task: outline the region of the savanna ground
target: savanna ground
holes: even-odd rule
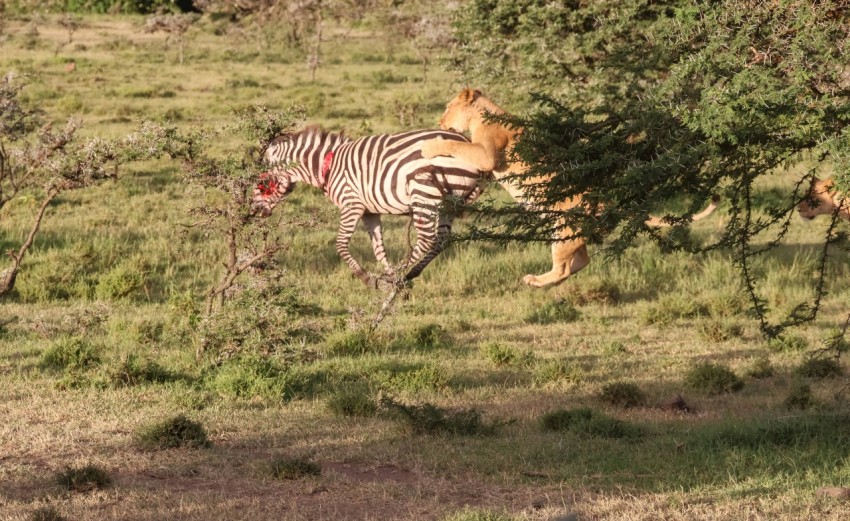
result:
[[[827,293],[818,319],[770,344],[761,338],[727,251],[705,255],[665,254],[651,244],[639,244],[622,258],[605,262],[601,255],[575,279],[542,291],[521,285],[521,276],[549,269],[546,245],[455,244],[432,264],[371,338],[349,327],[376,314],[381,297],[350,276],[334,251],[335,211],[318,192],[300,186],[280,212],[319,211],[319,228],[280,227],[289,249],[279,254],[288,320],[274,355],[218,365],[196,360],[199,301],[220,270],[222,239],[186,230],[193,193],[177,180],[175,163],[164,160],[123,167],[116,182],[62,196],[52,207],[11,297],[0,305],[0,518],[25,520],[46,512],[72,519],[560,519],[848,519],[850,502],[815,494],[822,487],[850,487],[850,423],[846,374],[817,379],[800,373],[801,363],[845,322],[850,286],[847,252],[836,249],[828,267]],[[322,63],[313,82],[302,54],[277,38],[268,43],[248,26],[240,31],[207,21],[191,33],[183,65],[162,34],[146,34],[140,17],[91,17],[71,38],[53,17],[8,20],[2,39],[0,69],[38,75],[22,94],[57,120],[80,116],[86,135],[120,136],[132,130],[137,119],[166,118],[181,125],[226,123],[234,110],[258,102],[272,107],[305,106],[309,121],[356,135],[434,126],[445,103],[463,83],[432,65],[426,76],[412,47],[370,26],[326,31]],[[824,223],[793,220],[788,239],[761,263],[761,291],[781,313],[810,297]],[[209,437],[209,447],[150,450],[139,439],[147,425],[182,414],[202,424]],[[451,416],[434,431],[389,414],[377,401],[379,395],[406,404],[431,404],[445,411],[477,410],[460,419]],[[722,394],[692,385],[691,371],[704,361],[722,365],[737,374],[744,387]],[[111,477],[111,486],[85,493],[62,491],[57,474],[93,464]],[[36,203],[25,197],[2,209],[3,249],[21,241]],[[321,473],[280,480],[271,469],[287,457],[320,466]],[[794,175],[780,172],[761,188],[764,204],[787,197]],[[404,255],[403,219],[387,219],[389,252],[397,259]],[[699,240],[720,232],[723,209],[694,228]],[[358,258],[372,258],[364,233],[354,243]],[[691,411],[664,405],[680,393]],[[556,416],[546,414],[580,408],[592,411]],[[241,146],[222,141],[221,151]]]

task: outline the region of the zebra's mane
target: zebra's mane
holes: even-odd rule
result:
[[[329,138],[347,142],[348,138],[344,133],[345,132],[333,133],[328,131],[315,124],[312,124],[299,131],[284,133],[274,138],[268,145],[271,146],[289,141],[301,136],[316,137],[323,141]]]

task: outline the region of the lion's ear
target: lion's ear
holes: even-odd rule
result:
[[[469,104],[473,103],[478,97],[483,93],[478,89],[465,88],[460,95],[461,100]]]

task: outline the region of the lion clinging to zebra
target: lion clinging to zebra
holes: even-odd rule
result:
[[[471,142],[441,139],[437,137],[422,144],[422,155],[427,158],[446,156],[461,158],[476,166],[483,171],[493,171],[493,175],[517,202],[528,204],[534,202],[523,186],[549,182],[549,178],[537,177],[519,181],[510,178],[528,172],[528,166],[520,162],[507,162],[522,130],[484,119],[486,114],[500,115],[506,112],[476,89],[465,89],[449,102],[440,122],[440,128],[460,132],[470,132]],[[522,280],[533,287],[542,287],[559,283],[588,265],[590,260],[584,238],[566,238],[575,236],[574,230],[562,226],[552,245],[552,270],[542,275],[527,274]],[[581,196],[576,196],[554,205],[552,209],[557,212],[567,211],[581,203]],[[712,213],[717,206],[713,200],[703,211],[692,216],[692,220],[699,220]],[[652,217],[646,222],[652,226],[666,226],[661,219]]]

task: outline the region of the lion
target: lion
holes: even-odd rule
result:
[[[445,130],[452,130],[463,133],[469,131],[471,136],[471,143],[433,139],[423,142],[422,157],[449,156],[458,157],[475,165],[482,171],[492,171],[493,175],[518,203],[533,204],[523,188],[523,184],[548,183],[549,177],[537,177],[523,180],[522,184],[509,177],[525,174],[529,166],[521,162],[506,161],[522,132],[522,128],[511,128],[499,123],[485,120],[485,114],[502,115],[505,111],[476,89],[463,89],[449,104],[440,121],[440,127]],[[542,275],[528,274],[522,279],[524,283],[538,288],[560,283],[589,264],[590,259],[584,238],[574,238],[575,232],[566,226],[558,231],[558,240],[552,243],[552,270]],[[552,209],[558,212],[566,211],[580,204],[582,200],[580,195],[555,204]],[[691,217],[694,221],[704,218],[713,212],[717,206],[715,199],[707,208]],[[646,223],[651,226],[670,226],[660,218],[652,217]]]
[[[820,215],[831,214],[837,210],[840,217],[846,220],[850,220],[850,206],[843,196],[836,191],[834,187],[834,182],[832,179],[822,180],[816,177],[813,177],[807,198],[800,202],[797,206],[797,210],[801,217],[806,220],[811,220]]]

